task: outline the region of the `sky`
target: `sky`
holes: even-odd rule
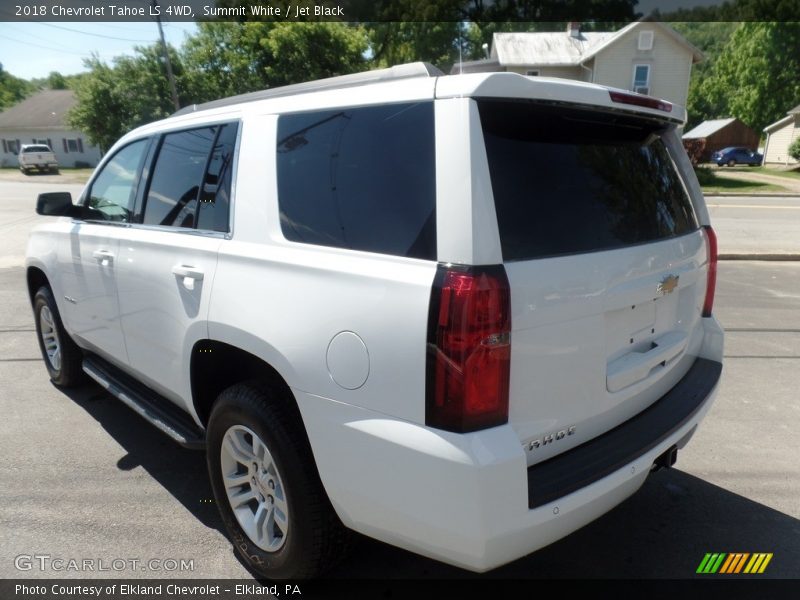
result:
[[[107,63],[114,57],[123,54],[133,54],[136,45],[148,45],[158,40],[158,31],[156,23],[118,22],[60,22],[56,23],[38,22],[0,22],[0,61],[4,70],[15,76],[25,79],[45,77],[52,71],[57,71],[65,75],[85,71],[82,60],[95,52]],[[187,33],[194,33],[197,29],[195,23],[185,22],[170,23],[162,20],[166,41],[179,48]]]
[[[97,53],[103,61],[109,62],[116,56],[124,54],[133,55],[135,45],[147,45],[159,39],[156,22],[16,22],[0,21],[0,63],[5,71],[24,79],[45,77],[52,71],[57,71],[65,75],[86,71],[82,61],[93,53]],[[635,10],[647,14],[656,7],[674,9],[694,6],[719,4],[720,0],[655,0],[639,0]],[[197,32],[196,24],[189,22],[171,22],[162,15],[162,21],[167,42],[179,47],[187,34]],[[0,20],[4,17],[5,10],[0,10]]]

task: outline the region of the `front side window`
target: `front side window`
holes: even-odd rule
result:
[[[130,222],[133,210],[139,173],[148,144],[148,140],[140,140],[130,144],[119,150],[111,160],[106,163],[91,185],[86,206],[89,210],[88,218],[92,219],[123,222]]]
[[[278,123],[277,164],[280,221],[283,235],[291,241],[431,260],[436,258],[434,115],[432,102],[342,109],[280,116]]]

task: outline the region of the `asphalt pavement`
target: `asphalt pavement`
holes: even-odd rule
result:
[[[93,383],[66,393],[50,384],[38,351],[20,260],[29,228],[40,218],[31,216],[37,185],[0,183],[0,452],[0,577],[250,577],[232,552],[211,498],[203,453],[179,448]],[[363,538],[348,559],[330,575],[341,578],[508,577],[582,577],[691,578],[706,552],[774,552],[774,557],[763,577],[800,577],[800,399],[800,262],[729,261],[720,264],[715,312],[727,330],[723,381],[716,403],[673,469],[653,473],[639,492],[599,520],[551,546],[481,577]],[[17,569],[15,557],[36,554],[62,558],[123,559],[127,565],[122,571],[76,573]],[[187,570],[164,570],[164,560],[184,561]],[[713,219],[735,218],[741,208],[723,209]],[[800,238],[800,222],[795,222],[796,237]],[[162,563],[142,564],[152,558]]]

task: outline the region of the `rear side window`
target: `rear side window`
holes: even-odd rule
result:
[[[434,118],[432,102],[346,109],[280,116],[278,123],[277,166],[280,216],[282,232],[287,239],[292,241],[431,260],[436,257]]]
[[[238,132],[238,124],[225,124],[219,129],[213,147],[205,175],[199,203],[197,228],[223,232],[228,232],[229,213],[235,143]]]
[[[489,165],[504,261],[523,260],[546,256],[597,251],[644,243],[682,235],[697,229],[698,225],[690,200],[661,138],[664,125],[630,116],[571,108],[539,105],[529,102],[480,100],[479,108]]]
[[[145,224],[193,228],[200,194],[200,188],[216,134],[216,127],[206,127],[187,131],[166,134],[163,138],[152,174],[145,207],[143,220]]]
[[[151,173],[144,209],[143,224],[203,229],[214,231],[228,231],[228,216],[229,212],[234,148],[239,127],[236,122],[164,134]]]

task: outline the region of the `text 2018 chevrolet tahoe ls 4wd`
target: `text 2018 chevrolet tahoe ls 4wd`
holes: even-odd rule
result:
[[[654,464],[670,465],[711,405],[721,371],[723,333],[712,313],[716,271],[716,242],[704,201],[676,130],[686,117],[683,109],[656,99],[590,84],[502,73],[445,76],[419,64],[262,92],[197,106],[127,134],[106,154],[76,205],[64,194],[41,195],[38,212],[63,217],[34,230],[27,251],[27,275],[39,339],[50,377],[59,385],[73,385],[84,372],[185,446],[205,446],[215,497],[236,550],[253,569],[270,578],[313,576],[338,557],[350,529],[418,553],[475,571],[489,570],[551,543],[608,511],[640,487]]]

